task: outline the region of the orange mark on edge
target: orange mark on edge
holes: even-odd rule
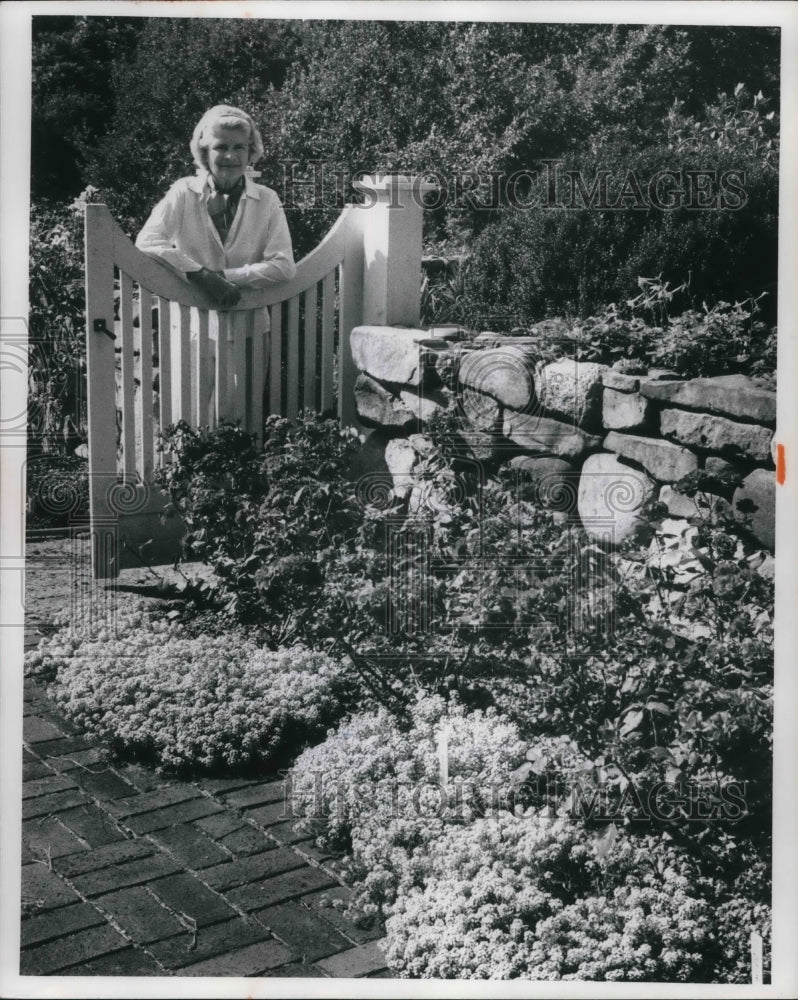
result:
[[[785,446],[782,444],[777,444],[776,467],[776,480],[779,485],[783,485],[786,478],[786,459]]]

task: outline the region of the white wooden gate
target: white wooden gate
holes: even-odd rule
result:
[[[347,206],[323,242],[299,263],[293,280],[245,292],[235,310],[220,312],[210,308],[202,293],[159,262],[137,250],[103,205],[86,205],[86,314],[90,507],[93,576],[115,577],[121,568],[169,561],[178,554],[184,527],[178,514],[167,512],[166,497],[152,483],[155,466],[165,458],[155,448],[159,430],[182,419],[195,427],[234,419],[260,438],[265,411],[295,418],[301,409],[336,412],[344,426],[357,424],[353,388],[355,375],[348,341],[352,328],[363,323],[416,326],[419,314],[422,228],[421,185],[417,179],[391,175],[368,178],[359,183],[365,203]],[[270,310],[271,333],[263,334],[263,309]],[[214,372],[210,372],[211,342],[215,341]],[[334,383],[335,358],[339,378]]]

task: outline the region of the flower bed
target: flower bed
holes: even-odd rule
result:
[[[49,640],[29,659],[69,715],[117,749],[174,769],[257,767],[292,760],[293,801],[303,831],[344,856],[343,874],[354,890],[352,906],[364,920],[386,917],[391,967],[399,976],[746,982],[749,973],[748,934],[756,929],[767,942],[769,917],[773,583],[724,499],[723,477],[705,470],[674,485],[695,502],[677,539],[661,503],[642,508],[640,531],[615,550],[602,547],[562,512],[541,510],[511,475],[483,477],[445,419],[427,425],[410,478],[397,488],[370,490],[350,480],[361,445],[332,422],[304,415],[295,427],[274,417],[261,453],[237,427],[199,433],[182,426],[171,435],[174,457],[163,480],[190,527],[186,545],[214,571],[206,582],[188,581],[180,617],[166,617],[133,606],[100,631],[78,623]]]
[[[27,668],[50,679],[50,692],[63,711],[87,732],[107,742],[116,753],[138,756],[162,767],[184,769],[219,769],[271,763],[282,751],[320,733],[342,712],[347,698],[345,672],[339,662],[299,645],[271,652],[239,636],[189,637],[179,624],[157,616],[140,605],[117,612],[116,620],[100,628],[76,622],[42,643],[27,659]]]

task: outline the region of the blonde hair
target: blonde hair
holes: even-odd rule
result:
[[[219,105],[211,108],[204,114],[195,128],[190,144],[190,148],[195,164],[202,170],[208,170],[207,150],[208,148],[207,133],[216,122],[227,128],[239,128],[245,125],[249,130],[249,151],[248,164],[253,164],[263,156],[264,148],[261,135],[252,117],[241,109],[226,105]]]

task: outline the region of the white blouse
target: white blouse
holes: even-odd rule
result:
[[[136,239],[136,248],[158,259],[182,274],[206,268],[223,272],[225,278],[234,284],[256,287],[291,279],[296,272],[291,239],[284,212],[276,193],[245,175],[245,187],[224,244],[209,215],[207,203],[212,194],[208,181],[208,173],[197,176],[180,178],[156,206]]]

